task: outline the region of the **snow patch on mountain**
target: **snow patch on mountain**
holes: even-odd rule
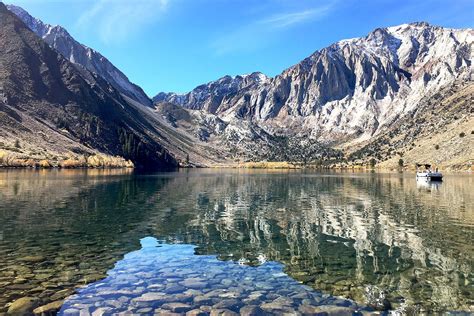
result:
[[[474,79],[472,63],[474,51],[474,31],[470,29],[453,29],[434,26],[423,21],[385,28],[377,28],[365,37],[343,40],[320,50],[273,78],[269,78],[260,73],[234,77],[226,76],[198,87],[186,94],[160,93],[154,99],[155,103],[168,102],[187,108],[203,110],[217,115],[226,122],[250,120],[271,134],[296,135],[306,135],[326,143],[335,142],[350,144],[367,140],[391,125],[397,118],[416,108],[423,99],[458,80],[470,81]]]

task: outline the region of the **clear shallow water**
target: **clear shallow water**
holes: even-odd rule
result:
[[[67,298],[79,287],[78,294],[85,293],[103,282],[109,282],[117,266],[141,248],[140,239],[149,235],[171,244],[189,244],[185,251],[193,251],[193,260],[224,267],[240,267],[236,262],[246,265],[250,275],[256,276],[255,270],[275,267],[292,279],[307,285],[318,292],[354,300],[361,306],[371,305],[381,309],[384,296],[391,304],[392,308],[407,311],[439,311],[450,310],[473,311],[474,197],[474,176],[448,176],[442,185],[417,183],[413,175],[385,174],[325,174],[290,172],[192,170],[185,172],[141,176],[115,171],[0,171],[0,313],[5,311],[11,302],[26,296],[38,298],[42,304]],[[74,296],[66,300],[66,305],[78,300]],[[290,306],[297,308],[300,300]]]
[[[323,294],[300,284],[283,272],[283,265],[275,262],[266,262],[253,268],[238,262],[217,260],[215,256],[203,255],[195,255],[195,246],[182,244],[178,245],[160,244],[152,236],[142,239],[142,249],[129,253],[110,270],[106,278],[78,290],[78,294],[68,297],[59,314],[70,315],[100,311],[106,313],[129,313],[142,315],[173,312],[184,313],[189,312],[199,316],[212,311],[222,313],[232,311],[255,315],[266,313],[278,314],[289,313],[293,314],[297,313],[314,314],[321,311],[349,313],[366,310],[352,301]]]

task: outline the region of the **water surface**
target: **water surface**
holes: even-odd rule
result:
[[[281,299],[300,294],[314,296],[315,302],[306,301],[306,305],[336,305],[362,309],[368,305],[378,309],[391,308],[406,311],[474,311],[473,277],[474,231],[474,176],[448,175],[443,184],[417,183],[413,175],[398,174],[283,172],[226,170],[197,170],[149,175],[140,175],[119,171],[25,171],[0,171],[0,313],[6,311],[10,303],[25,296],[38,298],[42,304],[67,298],[63,309],[86,300],[85,295],[103,287],[144,290],[130,299],[146,294],[149,286],[158,283],[153,291],[159,293],[166,277],[161,271],[184,255],[204,267],[223,269],[223,278],[235,283],[236,278],[249,278],[249,284],[256,285],[258,276],[279,275],[293,290]],[[128,272],[116,274],[136,253],[151,261],[140,281],[120,283]],[[186,295],[193,289],[182,285],[186,278],[203,278],[176,274],[176,294]],[[239,292],[242,297],[232,297],[240,302],[231,308],[239,309],[246,298],[262,289],[248,287]],[[148,236],[160,240],[163,244],[148,251],[140,246],[140,240]],[[175,255],[171,261],[153,261],[165,249]],[[260,306],[278,298],[265,296],[251,304]],[[293,299],[287,306],[298,311],[303,299]],[[103,306],[97,303],[97,307],[116,309],[126,308],[115,304]],[[217,285],[208,284],[206,291],[219,290]],[[193,305],[195,293],[184,304]]]
[[[283,272],[283,265],[275,262],[265,262],[260,265],[251,267],[239,262],[218,260],[215,256],[205,255],[195,255],[195,246],[183,244],[159,244],[155,238],[147,237],[142,239],[143,248],[125,255],[124,259],[120,260],[104,279],[77,290],[77,294],[68,298],[62,307],[60,314],[69,315],[77,315],[94,312],[142,315],[167,314],[171,312],[186,313],[193,315],[206,315],[212,312],[218,315],[231,315],[236,312],[246,315],[315,314],[319,312],[327,312],[351,314],[372,309],[358,305],[353,301],[336,297],[316,291],[307,286],[303,286]]]

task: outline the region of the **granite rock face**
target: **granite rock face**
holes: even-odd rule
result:
[[[225,122],[250,121],[273,135],[304,135],[325,143],[348,145],[365,141],[378,134],[391,128],[395,121],[416,109],[424,99],[457,82],[472,82],[474,76],[472,67],[474,35],[473,29],[450,29],[422,23],[413,23],[385,28],[379,28],[362,38],[343,40],[320,50],[272,79],[258,73],[245,76],[225,77],[198,87],[187,94],[160,93],[153,99],[157,105],[167,102],[190,109],[198,109],[214,114]]]

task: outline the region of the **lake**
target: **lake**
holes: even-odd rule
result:
[[[141,174],[120,170],[0,170],[0,315],[13,308],[28,310],[51,303],[63,315],[127,313],[149,314],[174,312],[178,314],[207,315],[212,310],[229,315],[236,311],[246,315],[277,314],[309,315],[319,312],[347,314],[376,310],[397,310],[403,313],[454,311],[474,312],[474,176],[447,174],[443,183],[416,182],[414,174],[374,173],[201,169],[169,173]]]

